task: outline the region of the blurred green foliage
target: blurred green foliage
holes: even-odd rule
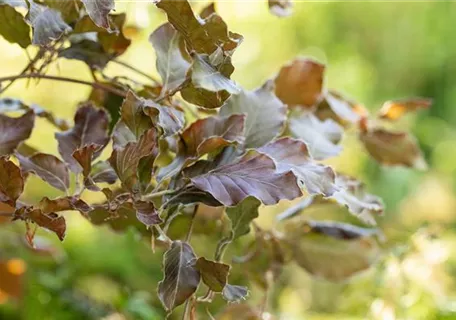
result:
[[[386,100],[412,96],[432,97],[435,102],[430,110],[409,116],[396,127],[410,130],[416,135],[430,165],[430,170],[424,173],[400,168],[383,168],[366,157],[361,146],[350,135],[346,138],[345,150],[341,158],[331,163],[344,172],[364,178],[371,192],[384,198],[387,210],[380,224],[386,235],[385,253],[375,268],[345,284],[332,284],[313,280],[296,266],[289,266],[272,292],[274,312],[284,319],[456,319],[456,289],[454,281],[456,274],[456,226],[455,222],[456,204],[456,45],[454,39],[456,4],[452,2],[296,2],[293,16],[279,19],[267,11],[266,1],[243,2],[239,1],[219,2],[218,10],[233,31],[243,34],[246,39],[234,56],[234,79],[247,88],[256,87],[275,74],[283,64],[298,55],[310,55],[327,64],[325,85],[345,93],[374,111]],[[113,233],[106,228],[94,227],[78,216],[68,220],[68,237],[62,245],[52,237],[40,233],[53,251],[53,258],[33,254],[23,246],[18,246],[23,230],[17,226],[0,227],[0,258],[22,258],[27,266],[23,301],[0,304],[0,319],[99,319],[118,312],[130,319],[164,319],[164,313],[156,297],[156,286],[161,277],[161,248],[152,253],[148,239],[142,239],[132,231],[122,235]],[[128,11],[128,25],[138,27],[141,31],[133,33],[133,44],[123,59],[134,65],[140,62],[142,71],[154,73],[154,53],[147,39],[150,32],[165,20],[161,12],[151,5],[139,2],[117,3],[118,11]],[[5,94],[37,103],[63,117],[70,117],[78,102],[88,95],[88,88],[55,83],[31,81],[26,90],[25,82],[17,83]],[[15,47],[0,39],[1,75],[16,74],[27,61],[19,47]],[[41,122],[31,143],[49,152],[56,152],[53,128]],[[90,75],[81,62],[61,60],[59,64],[60,72],[90,80]],[[43,194],[44,184],[37,179],[30,179],[26,196],[33,201]],[[264,210],[259,223],[267,226],[284,205]],[[204,234],[193,238],[197,252],[209,252]],[[108,73],[133,76],[118,66],[108,66]],[[261,299],[261,290],[251,285],[253,301]],[[231,253],[241,254],[240,244],[231,248]],[[242,277],[235,265],[233,273],[242,283]],[[55,190],[46,189],[46,196],[55,196]],[[194,6],[203,8],[204,3],[195,1]],[[289,287],[281,287],[287,280],[293,284]],[[51,68],[50,73],[58,73],[58,68]]]

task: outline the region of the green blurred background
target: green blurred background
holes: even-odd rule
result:
[[[375,112],[385,100],[414,96],[432,97],[434,101],[432,108],[407,117],[395,127],[412,131],[418,139],[430,168],[426,173],[402,168],[383,168],[368,157],[353,134],[346,135],[343,155],[331,162],[339,171],[364,179],[370,191],[382,197],[387,207],[385,215],[379,222],[387,237],[383,256],[373,269],[340,285],[311,279],[303,270],[291,265],[285,269],[285,278],[291,283],[274,296],[273,310],[278,319],[456,319],[456,193],[456,3],[440,1],[421,2],[295,2],[293,16],[286,18],[277,18],[268,12],[266,1],[233,1],[217,2],[217,10],[232,30],[243,35],[245,40],[234,56],[235,80],[248,89],[253,89],[275,74],[283,64],[299,55],[311,56],[327,64],[326,87],[339,90]],[[67,236],[63,243],[58,243],[51,234],[40,232],[44,246],[51,248],[54,257],[33,254],[24,246],[18,246],[17,241],[24,231],[18,225],[0,225],[0,259],[22,259],[25,267],[23,296],[20,301],[0,295],[0,319],[164,319],[164,313],[156,298],[157,283],[161,278],[161,249],[152,254],[149,239],[144,240],[132,230],[124,234],[117,234],[104,227],[95,227],[73,213],[68,213]],[[117,12],[127,12],[127,23],[133,43],[121,59],[151,74],[156,74],[154,52],[148,41],[149,34],[166,19],[151,3],[130,1],[117,3]],[[43,106],[61,117],[71,119],[77,104],[88,96],[90,88],[77,85],[34,80],[17,82],[2,96],[14,97]],[[28,61],[23,50],[0,39],[1,76],[16,75]],[[82,62],[61,59],[49,69],[49,74],[60,74],[91,81],[91,74]],[[53,138],[54,128],[39,120],[39,129],[34,131],[30,144],[46,152],[57,154],[57,144]],[[51,198],[59,194],[35,177],[29,177],[25,200],[38,201],[43,194]],[[270,226],[275,215],[290,204],[282,203],[276,207],[263,210],[259,224]],[[123,75],[145,80],[116,65],[108,65],[108,75]],[[197,250],[204,250],[205,235],[197,235],[194,239]],[[258,301],[261,293],[246,282],[252,289],[251,300]],[[206,3],[198,1],[192,3],[197,12]],[[232,247],[233,253],[240,253],[242,244]],[[15,271],[22,274],[20,262]],[[88,193],[87,200],[98,200]]]

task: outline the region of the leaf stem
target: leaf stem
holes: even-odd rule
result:
[[[171,245],[173,242],[166,234],[159,225],[154,225],[155,228],[163,239],[168,245]]]
[[[71,78],[56,76],[47,75],[35,73],[28,74],[21,74],[13,76],[1,77],[0,82],[10,81],[14,81],[18,79],[31,79],[29,78],[43,79],[59,81],[75,83],[90,86],[94,88],[103,90],[125,98],[126,96],[126,92],[100,83],[94,82],[90,82]]]
[[[135,67],[125,62],[117,60],[112,60],[111,62],[115,63],[133,71],[139,74],[152,81],[156,84],[157,84],[161,83],[156,79],[150,75]]]
[[[234,233],[232,231],[229,237],[222,238],[218,243],[216,248],[215,255],[214,257],[216,262],[218,262],[222,260],[225,252],[228,247],[228,245],[232,242]]]
[[[143,197],[145,201],[152,199],[163,196],[164,195],[172,194],[176,192],[176,190],[163,190],[161,191],[155,192],[148,194]]]
[[[191,218],[190,224],[186,237],[185,242],[189,242],[193,231],[193,227],[194,225],[195,219],[198,209],[199,205],[197,203],[194,207],[194,209]]]

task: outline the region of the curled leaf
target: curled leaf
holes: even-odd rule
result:
[[[13,118],[0,114],[0,156],[9,154],[13,153],[15,149],[19,146],[19,144],[30,137],[34,124],[35,116],[33,111],[28,111],[22,116],[18,118]]]
[[[203,281],[212,291],[217,292],[222,292],[226,285],[230,269],[229,265],[213,261],[208,260],[204,257],[200,257],[196,262],[195,267],[200,273]]]
[[[196,290],[200,281],[200,273],[195,267],[196,257],[191,246],[187,243],[179,241],[174,241],[169,250],[165,252],[163,261],[164,271],[164,279],[159,282],[158,291],[159,298],[166,310],[170,311],[185,302]]]
[[[74,197],[62,197],[54,199],[50,199],[44,196],[38,204],[39,209],[45,214],[50,213],[63,211],[74,210],[78,210],[81,214],[85,215],[89,213],[93,208],[81,199]]]
[[[34,209],[30,207],[23,207],[14,212],[14,220],[20,220],[31,221],[39,226],[55,233],[62,242],[65,238],[66,228],[66,223],[64,218],[54,213],[44,213],[39,209]]]

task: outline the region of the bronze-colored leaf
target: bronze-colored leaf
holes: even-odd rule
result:
[[[241,286],[236,285],[226,284],[222,292],[223,297],[226,301],[231,302],[235,302],[237,303],[243,300],[245,300],[249,293],[249,291],[247,287]],[[227,318],[230,319],[244,319],[245,313],[240,313],[242,314],[238,314],[235,318]],[[245,318],[246,319],[256,319],[258,318],[252,318],[252,314]],[[257,315],[259,320],[260,319],[262,318]],[[238,304],[234,304],[232,305],[236,305]],[[224,319],[226,318],[222,318],[220,319]],[[241,316],[241,318],[238,317]]]
[[[221,166],[205,174],[195,177],[191,179],[193,185],[199,189],[209,193],[226,206],[232,206],[237,204],[249,196],[253,196],[267,205],[275,204],[282,199],[293,199],[302,195],[301,191],[297,183],[296,178],[292,172],[281,173],[277,173],[275,165],[272,159],[265,155],[252,156],[245,156],[235,163]]]
[[[0,3],[0,21],[3,21],[0,25],[0,35],[4,37],[8,42],[12,43],[16,43],[25,49],[31,44],[30,31],[30,27],[25,21],[24,17],[10,5],[4,3]]]
[[[111,22],[116,31],[114,32],[107,32],[103,30],[103,32],[98,32],[98,41],[102,46],[106,54],[116,57],[124,53],[131,44],[131,40],[127,39],[124,34],[123,31],[126,19],[126,13],[120,13],[122,14],[110,15]],[[104,1],[111,1],[109,0],[101,0]],[[86,1],[92,1],[88,0]]]
[[[323,87],[323,78],[325,67],[324,65],[311,59],[298,58],[282,68],[275,79],[277,97],[290,107],[298,106],[309,107],[313,106],[320,100]]]
[[[268,0],[268,3],[270,12],[279,17],[286,17],[291,15],[292,13],[292,9],[293,5],[291,1],[292,0]]]
[[[247,197],[241,202],[236,206],[226,208],[226,213],[231,222],[232,241],[250,232],[250,225],[252,221],[258,217],[258,210],[261,203],[257,198],[253,197]]]
[[[179,241],[174,241],[170,249],[165,252],[163,261],[164,273],[164,279],[159,282],[158,293],[160,300],[167,311],[170,311],[185,302],[196,290],[200,281],[200,273],[195,267],[196,257],[191,246],[187,243]]]
[[[136,215],[139,221],[143,223],[144,225],[149,226],[162,223],[163,222],[159,215],[157,210],[152,202],[140,201],[135,201],[134,203],[134,207],[136,210]]]
[[[145,99],[137,97],[132,91],[129,91],[122,105],[121,110],[121,119],[132,133],[133,133],[137,140],[145,131],[149,130],[152,126],[152,121],[150,117],[144,113],[143,109],[146,103]]]
[[[115,5],[113,0],[81,0],[85,6],[86,10],[90,17],[94,22],[98,26],[109,30],[110,25],[109,23],[108,14],[113,10]]]
[[[292,250],[293,257],[297,264],[303,268],[315,277],[337,282],[346,280],[356,274],[369,268],[376,260],[379,255],[379,249],[376,240],[372,237],[372,233],[365,229],[352,226],[348,227],[343,224],[334,224],[330,227],[327,223],[321,222],[314,222],[313,227],[306,221],[298,222],[293,219],[287,222],[285,235],[286,239]]]
[[[94,144],[89,144],[91,145],[85,145],[85,146],[74,151],[72,155],[73,157],[81,167],[84,178],[88,178],[91,172],[92,168],[92,161],[94,154],[100,147]]]
[[[63,211],[76,210],[80,212],[81,214],[85,215],[94,209],[81,199],[74,197],[62,197],[54,199],[50,199],[44,196],[38,204],[38,208],[45,214],[50,213]]]
[[[182,36],[174,29],[170,23],[165,23],[158,28],[150,35],[149,40],[152,44],[155,50],[157,56],[156,65],[158,71],[162,79],[163,87],[162,85],[161,96],[163,96],[179,87],[186,79],[187,71],[191,65],[190,58],[185,50]]]
[[[109,160],[110,164],[117,174],[124,187],[131,191],[135,192],[139,192],[139,187],[138,167],[141,159],[150,156],[156,157],[157,153],[156,132],[154,128],[152,128],[144,133],[140,138],[138,142],[129,142],[122,148],[114,149]]]
[[[302,141],[286,137],[272,142],[258,149],[257,151],[265,154],[272,158],[276,164],[278,172],[286,172],[291,170],[296,176],[300,183],[304,185],[310,194],[322,194],[326,196],[331,196],[338,189],[335,183],[335,173],[331,167],[316,163],[312,160],[306,144]]]
[[[0,157],[0,202],[5,203],[13,207],[15,206],[17,200],[22,193],[24,188],[24,181],[19,168],[13,162],[8,160],[4,157]]]
[[[108,129],[109,119],[107,113],[103,109],[99,109],[90,104],[85,104],[78,109],[74,118],[74,122],[75,124],[73,128],[64,132],[58,132],[54,135],[58,141],[58,150],[65,162],[69,164],[71,170],[77,173],[81,171],[81,167],[72,156],[75,151],[87,145],[93,144],[99,146],[99,149],[94,154],[95,159],[100,153],[109,140]]]
[[[289,124],[289,130],[292,136],[302,140],[305,142],[312,157],[317,160],[322,160],[336,156],[342,151],[342,147],[338,144],[342,140],[343,128],[331,119],[327,119],[321,122],[313,113],[307,112],[302,112],[299,116],[291,118]]]
[[[271,82],[266,82],[262,87],[252,91],[242,91],[237,95],[232,95],[220,110],[220,114],[224,116],[235,114],[246,114],[245,127],[244,134],[246,138],[245,143],[245,148],[256,148],[262,146],[280,134],[285,123],[286,117],[286,107],[275,95],[273,86]]]
[[[368,115],[368,111],[362,105],[355,102],[345,97],[333,90],[330,90],[324,94],[323,99],[319,103],[315,112],[316,116],[321,120],[331,119],[343,125],[348,124],[354,124],[361,120],[362,118],[366,118]]]
[[[82,40],[77,42],[72,42],[70,46],[60,51],[59,52],[58,56],[68,59],[72,59],[79,60],[84,62],[92,69],[103,69],[112,58],[112,56],[106,54],[101,44],[98,42],[87,39]]]
[[[62,191],[68,190],[69,186],[69,173],[67,168],[63,162],[55,156],[49,154],[39,153],[29,157],[24,157],[18,154],[15,155],[19,159],[21,167],[24,172],[32,172],[51,185],[56,188]]]
[[[340,204],[346,206],[350,212],[364,222],[372,225],[376,224],[375,216],[383,215],[384,207],[383,201],[377,196],[367,193],[366,186],[360,181],[354,178],[345,175],[337,174],[336,179],[336,185],[338,186],[339,190],[333,194],[331,198],[335,200]]]
[[[64,218],[54,213],[43,213],[40,209],[36,209],[29,207],[23,207],[15,211],[14,218],[16,220],[20,220],[31,221],[39,226],[55,233],[62,242],[65,236],[66,230],[66,223]]]
[[[209,260],[203,257],[201,257],[196,261],[195,268],[200,272],[202,280],[212,291],[217,292],[222,292],[227,282],[228,277],[230,269],[230,266],[226,264]]]
[[[20,143],[29,138],[31,134],[34,124],[35,116],[33,111],[29,111],[22,116],[18,118],[13,118],[0,114],[0,156],[9,154],[13,153]]]
[[[60,12],[40,4],[38,4],[31,0],[29,10],[27,17],[32,25],[33,33],[32,43],[36,45],[47,46],[51,41],[59,39],[64,33],[70,32],[73,29],[64,21]]]
[[[163,130],[165,136],[169,136],[174,134],[180,131],[185,125],[185,118],[184,113],[176,108],[158,104],[150,100],[146,100],[146,102],[143,110],[147,115],[151,117],[154,124],[159,127]]]
[[[384,119],[393,121],[398,119],[406,113],[415,111],[421,109],[428,109],[432,104],[432,99],[424,98],[414,98],[410,99],[395,100],[389,101],[384,103],[378,114],[378,117]]]
[[[360,138],[371,157],[380,163],[389,166],[400,165],[421,170],[427,169],[427,165],[422,153],[416,140],[414,137],[405,132],[393,132],[379,128],[374,128],[360,133]]]
[[[109,163],[110,162],[104,161],[99,161],[92,166],[90,177],[95,183],[106,183],[111,184],[115,183],[117,179],[117,175],[114,170]]]

